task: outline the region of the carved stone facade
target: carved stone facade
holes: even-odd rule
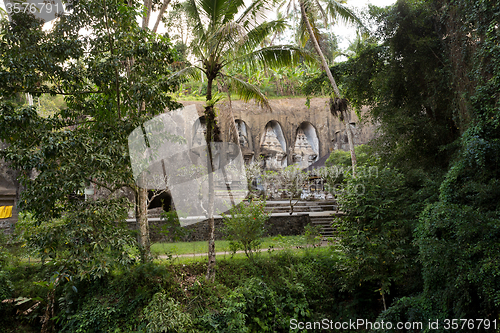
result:
[[[312,125],[308,123],[302,123],[297,132],[294,149],[293,150],[293,161],[295,164],[299,164],[302,169],[306,168],[319,159],[319,142],[316,131]]]
[[[348,151],[347,137],[344,124],[330,114],[328,98],[314,98],[310,100],[310,107],[306,107],[306,98],[270,99],[271,111],[262,108],[252,102],[232,101],[232,107],[243,155],[246,162],[251,161],[255,156],[263,155],[266,169],[279,169],[298,162],[304,168],[336,149]],[[355,113],[351,111],[349,122],[353,130],[355,145],[368,143],[375,136],[375,127],[370,123],[360,123]],[[200,115],[203,115],[203,101],[181,102],[185,105],[195,104]],[[228,103],[223,103],[216,106],[222,110],[228,108]],[[222,128],[223,137],[229,136],[228,129]]]
[[[280,169],[297,162],[305,168],[335,149],[348,150],[348,146],[344,126],[340,121],[331,115],[327,98],[314,98],[310,100],[310,107],[306,107],[306,98],[270,99],[271,111],[264,109],[253,103],[245,103],[241,101],[232,101],[232,107],[238,135],[238,140],[246,163],[250,162],[256,156],[263,155],[266,169]],[[16,206],[20,191],[16,172],[12,171],[4,162],[0,160],[0,206],[14,206],[12,218],[0,219],[0,228],[8,232],[17,220]],[[374,137],[375,132],[373,124],[361,124],[355,114],[351,112],[349,121],[354,130],[355,145],[367,143]],[[204,102],[182,102],[185,105],[195,104],[201,120],[192,125],[196,128],[192,146],[200,145],[207,129],[203,118]],[[222,133],[223,139],[229,137],[229,130],[222,125]],[[229,107],[227,103],[222,103],[216,107],[222,109]]]
[[[287,152],[287,147],[280,124],[275,121],[270,121],[266,126],[264,132],[262,140],[261,138],[260,151],[260,155],[264,156],[264,167],[269,170],[278,170],[283,168],[287,166]]]

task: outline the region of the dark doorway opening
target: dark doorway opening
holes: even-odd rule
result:
[[[159,194],[154,197],[155,193],[151,190],[149,191],[148,192],[148,199],[151,200],[149,204],[148,209],[152,209],[162,207],[165,212],[170,211],[172,207],[172,198],[170,194],[166,192]]]

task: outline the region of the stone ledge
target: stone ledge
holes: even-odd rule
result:
[[[308,214],[296,214],[292,215],[286,214],[273,214],[266,223],[266,231],[265,236],[272,236],[283,235],[281,236],[298,235],[303,234],[305,225],[310,224],[310,218]],[[208,241],[208,220],[203,221],[183,227],[188,231],[186,237],[184,237],[183,241]],[[162,227],[165,223],[159,219],[155,218],[149,219],[150,225],[150,233],[151,241],[166,241],[169,239],[160,232]],[[223,224],[223,219],[219,217],[214,218],[215,226],[215,239],[218,240],[226,238],[225,237],[222,232]],[[130,229],[136,230],[135,220],[130,219],[127,220]]]

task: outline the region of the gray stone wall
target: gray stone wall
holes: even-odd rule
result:
[[[292,153],[298,129],[303,122],[308,122],[316,129],[319,142],[319,158],[329,154],[335,149],[347,150],[345,127],[341,121],[330,113],[328,98],[311,98],[309,107],[306,106],[306,98],[283,98],[269,100],[272,110],[271,112],[262,108],[253,102],[246,103],[240,100],[232,101],[231,106],[235,118],[245,122],[249,136],[249,146],[246,150],[252,151],[257,157],[261,152],[260,144],[267,123],[274,120],[281,126],[286,144],[287,164],[293,164]],[[352,123],[355,145],[367,144],[375,136],[375,126],[369,122],[361,123],[355,112],[351,111],[349,115],[349,122]],[[185,105],[196,105],[199,115],[203,114],[205,102],[192,101],[180,102]],[[216,106],[222,110],[228,108],[228,103],[224,102]],[[368,107],[364,107],[361,111],[362,114],[366,113]],[[226,128],[222,128],[223,133]]]
[[[299,215],[285,216],[272,216],[266,223],[266,232],[265,236],[272,236],[283,235],[281,236],[298,235],[303,234],[305,225],[310,224],[310,219],[308,214],[297,214]],[[201,222],[184,227],[187,232],[187,234],[183,240],[186,241],[208,241],[208,235],[209,231],[208,226],[208,220],[206,220]],[[150,231],[151,241],[155,242],[162,241],[166,241],[166,236],[159,232],[164,224],[163,222],[150,222]],[[215,239],[218,240],[225,238],[222,232],[223,226],[223,222],[222,218],[215,218]],[[135,223],[131,222],[130,228],[136,229]]]
[[[13,232],[18,219],[18,215],[15,211],[14,212],[15,208],[13,208],[13,213],[12,217],[4,219],[0,219],[0,232],[2,232],[5,234],[10,234]]]
[[[16,206],[20,189],[17,179],[19,173],[9,168],[9,165],[4,161],[0,159],[0,206],[13,206],[12,213],[12,217],[4,219],[0,219],[0,231],[8,234],[12,233],[14,226],[17,221],[18,217]],[[6,143],[0,142],[0,149],[6,148]]]

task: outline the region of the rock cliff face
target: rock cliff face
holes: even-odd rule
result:
[[[308,166],[335,149],[348,150],[348,143],[344,125],[330,113],[329,106],[327,98],[314,98],[310,100],[310,107],[306,107],[306,98],[270,99],[271,111],[262,108],[252,102],[232,101],[231,105],[238,132],[238,140],[241,146],[246,161],[250,161],[254,156],[263,155],[266,169],[279,169],[298,162],[304,168]],[[365,144],[375,136],[375,127],[369,123],[361,123],[354,112],[351,112],[349,122],[353,129],[355,140],[355,145]],[[225,102],[218,105],[223,137],[227,140],[231,137],[229,127],[226,120],[229,118],[222,115],[228,114],[229,103]],[[204,102],[194,101],[185,101],[184,105],[196,104],[198,112],[202,117]]]
[[[263,155],[266,169],[277,170],[296,163],[305,168],[335,149],[348,150],[348,145],[344,125],[330,113],[329,106],[327,98],[314,98],[310,100],[310,107],[306,107],[306,98],[270,99],[271,110],[266,110],[253,103],[245,103],[241,101],[232,101],[231,105],[236,126],[230,127],[231,119],[228,112],[229,105],[228,101],[217,105],[223,138],[228,141],[239,142],[246,163],[250,161],[256,156]],[[0,206],[14,206],[12,218],[0,219],[0,231],[9,232],[17,220],[17,212],[15,208],[19,195],[20,189],[17,179],[18,173],[10,168],[5,162],[0,160]],[[372,124],[361,124],[354,112],[351,112],[349,121],[354,131],[355,145],[364,144],[374,137],[375,132]],[[204,102],[189,102],[181,102],[185,105],[195,104],[201,118],[194,125],[197,138],[201,140],[204,136],[205,124],[203,117]],[[126,191],[122,194],[127,197],[134,203],[133,194]],[[101,191],[96,191],[94,197],[106,195]],[[171,206],[171,198],[167,198],[166,202]],[[0,142],[0,149],[5,148],[4,144]],[[203,209],[195,212],[201,215]],[[238,133],[231,133],[231,128]]]

